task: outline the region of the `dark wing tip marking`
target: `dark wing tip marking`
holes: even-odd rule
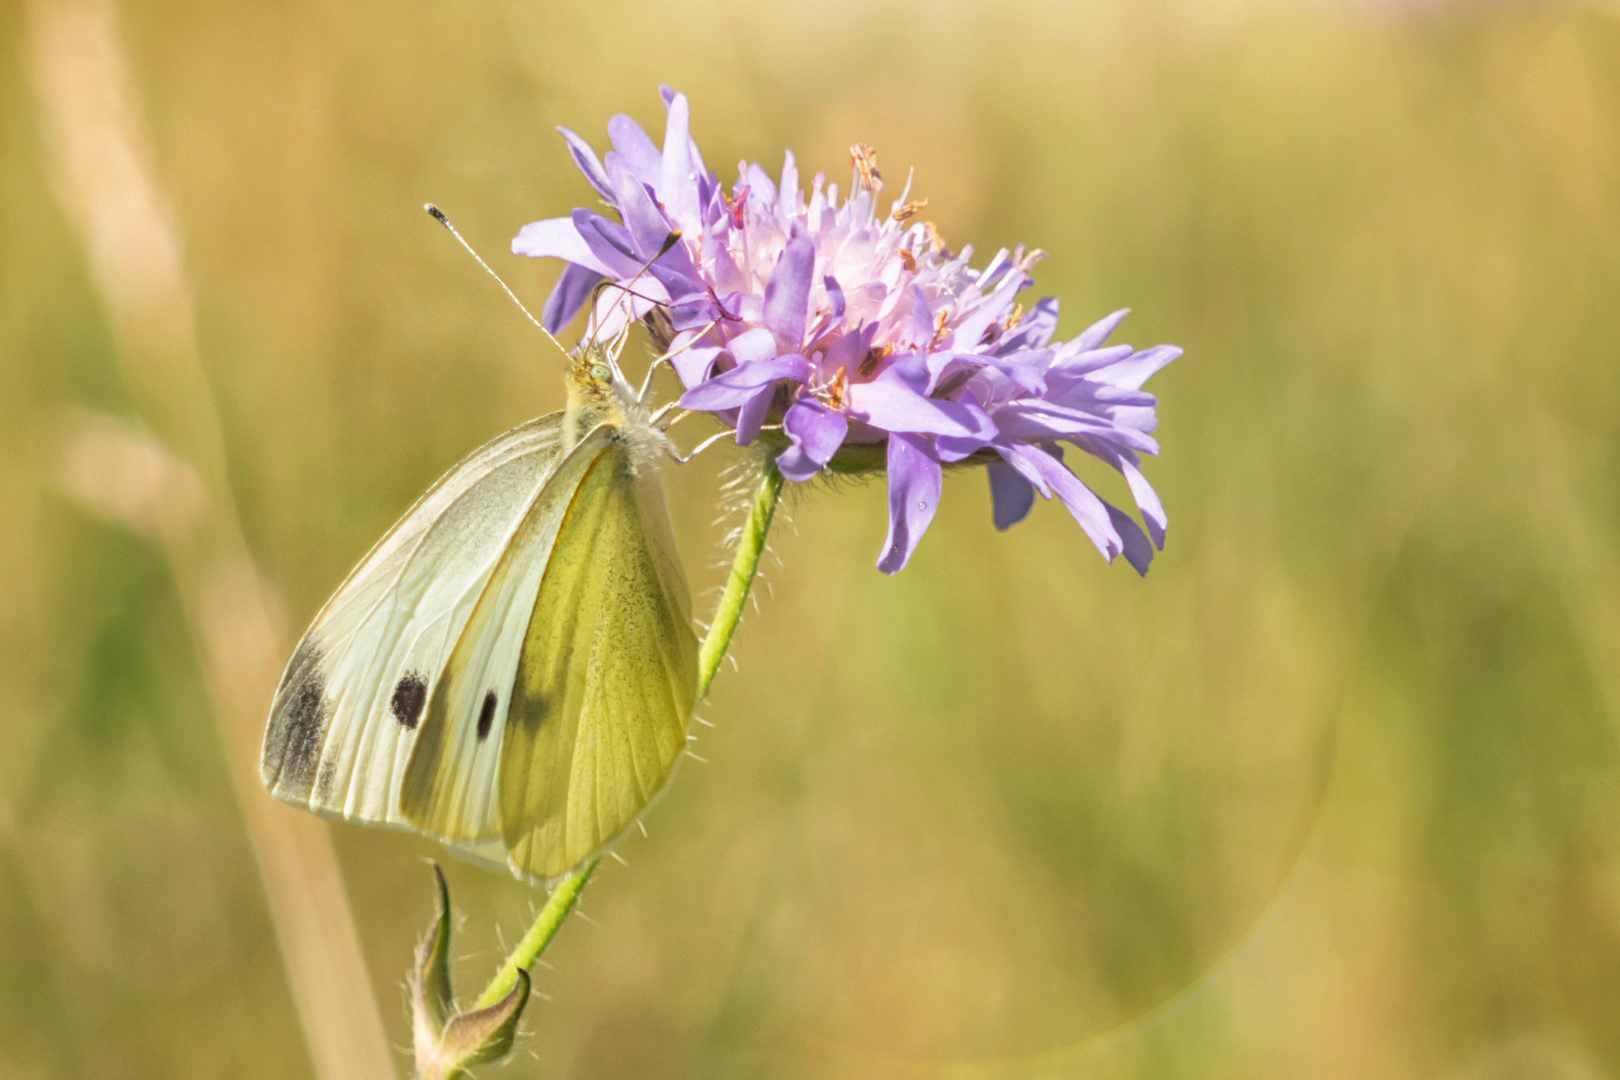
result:
[[[481,742],[487,738],[492,728],[497,701],[496,693],[492,690],[486,692],[476,724],[476,737]]]
[[[394,689],[390,703],[391,712],[398,722],[406,729],[415,729],[426,704],[427,698],[427,686],[422,674],[413,671],[405,674],[399,681]]]
[[[307,798],[315,783],[330,707],[325,695],[324,678],[320,667],[321,649],[315,641],[306,639],[297,650],[278,691],[265,751],[266,771],[275,770],[274,792],[284,798]]]
[[[333,760],[326,760],[320,766],[315,787],[317,800],[325,805],[330,803],[335,785],[337,761]]]

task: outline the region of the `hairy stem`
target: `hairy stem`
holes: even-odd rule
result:
[[[475,1003],[474,1009],[487,1008],[502,1000],[517,982],[519,969],[527,970],[546,949],[575,905],[598,861],[593,859],[559,883],[553,890],[531,926],[509,955]]]
[[[708,631],[700,646],[698,700],[703,701],[712,685],[740,619],[766,545],[766,540],[783,484],[783,479],[772,458],[766,458],[737,545],[727,580]]]
[[[764,461],[716,611],[699,651],[698,701],[705,698],[715,678],[739,622],[766,545],[766,540],[783,485],[783,478],[769,456]],[[542,955],[574,907],[598,861],[594,859],[556,885],[534,922],[477,1000],[476,1007],[483,1008],[502,1000],[516,983],[519,969],[526,970]]]

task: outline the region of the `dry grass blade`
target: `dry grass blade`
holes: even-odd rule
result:
[[[218,420],[196,350],[191,293],[183,271],[180,242],[147,159],[138,103],[126,71],[114,8],[100,0],[39,0],[31,6],[30,43],[44,149],[58,194],[79,238],[116,336],[123,380],[154,436],[149,438],[105,417],[70,417],[58,473],[63,488],[98,513],[155,540],[165,551],[200,660],[229,769],[317,1076],[334,1079],[392,1076],[393,1062],[359,946],[347,895],[326,828],[313,818],[282,812],[261,790],[255,768],[259,727],[277,676],[287,634],[249,554],[226,482]]]

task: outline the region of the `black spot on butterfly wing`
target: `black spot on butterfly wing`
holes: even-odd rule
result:
[[[284,676],[275,700],[275,710],[267,734],[263,758],[266,780],[278,796],[284,798],[307,798],[316,780],[322,746],[330,714],[330,704],[325,695],[324,677],[320,665],[322,653],[317,641],[306,639],[299,647]]]
[[[491,730],[494,718],[497,701],[496,693],[492,690],[487,692],[483,700],[476,724],[476,737],[481,742],[487,738]]]
[[[394,689],[390,703],[391,712],[398,722],[407,729],[415,730],[427,701],[427,687],[423,676],[416,672],[407,672],[399,681]]]
[[[544,695],[536,694],[523,698],[521,710],[517,710],[524,730],[531,735],[539,730],[547,716],[550,702]],[[512,705],[517,706],[517,698]],[[512,710],[509,706],[509,717]]]

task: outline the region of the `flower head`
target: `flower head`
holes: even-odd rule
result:
[[[667,122],[661,149],[627,116],[607,124],[612,149],[600,159],[582,138],[561,130],[576,164],[619,220],[586,210],[526,225],[512,243],[515,254],[563,258],[567,264],[541,316],[553,330],[574,316],[604,280],[624,287],[601,292],[592,315],[593,336],[612,336],[629,320],[647,318],[685,389],[682,407],[713,413],[734,431],[739,444],[770,438],[783,476],[795,481],[881,462],[889,486],[889,533],[877,567],[891,574],[906,563],[936,511],[944,466],[970,462],[987,466],[996,525],[1003,530],[1026,516],[1036,493],[1062,502],[1106,559],[1121,555],[1144,574],[1167,525],[1162,506],[1140,470],[1141,455],[1156,453],[1154,397],[1141,390],[1145,380],[1181,353],[1170,345],[1141,350],[1105,343],[1125,313],[1117,311],[1069,340],[1055,341],[1058,301],[1046,297],[1025,310],[1016,301],[1041,253],[1007,249],[975,268],[971,246],[952,253],[905,188],[884,206],[884,183],[870,148],[852,148],[852,180],[846,193],[817,173],[806,192],[790,152],[778,178],[745,161],[729,190],[706,168],[689,132],[688,101],[666,89]],[[1064,443],[1120,471],[1147,528],[1100,497],[1064,464]]]

